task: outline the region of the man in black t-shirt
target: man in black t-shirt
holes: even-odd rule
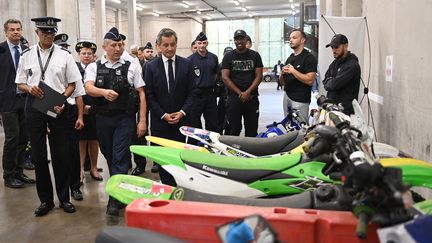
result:
[[[299,115],[305,123],[308,123],[309,106],[311,98],[311,88],[316,77],[317,67],[317,60],[310,52],[304,49],[306,40],[306,36],[304,32],[298,29],[294,29],[290,34],[290,46],[294,52],[288,58],[285,63],[285,65],[282,69],[282,74],[278,79],[284,84],[284,88],[287,95],[286,100],[284,100],[284,111],[288,106],[299,111]]]
[[[241,119],[244,118],[245,136],[254,137],[257,135],[259,112],[258,87],[262,78],[262,72],[263,66],[261,56],[256,52],[246,48],[246,32],[243,30],[237,30],[234,34],[234,41],[236,46],[235,50],[228,53],[224,56],[222,63],[222,78],[229,91],[226,114],[231,129],[225,134],[234,135],[239,135],[242,128]]]

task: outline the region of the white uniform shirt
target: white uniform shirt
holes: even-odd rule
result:
[[[52,56],[45,73],[45,78],[44,82],[54,90],[60,93],[64,93],[69,83],[76,83],[82,79],[80,72],[71,54],[67,51],[63,50],[58,46],[53,44],[48,50],[42,50],[38,44],[31,46],[29,50],[24,52],[21,57],[15,83],[20,84],[26,84],[30,86],[37,86],[41,80],[41,74],[42,74],[38,58],[37,51],[39,48],[42,64],[43,68],[44,67],[52,48],[54,48]]]
[[[133,84],[136,89],[145,86],[144,79],[143,81],[142,76],[139,67],[141,66],[136,66],[132,61],[129,67],[127,76],[129,84]],[[87,66],[87,67],[85,71],[84,82],[84,84],[89,81],[90,81],[94,83],[96,79],[97,73],[97,65],[96,63],[92,63]],[[105,57],[106,56],[102,56],[101,60],[101,64],[104,64],[106,68],[115,69],[119,67],[124,64],[125,64],[125,60],[124,59],[120,57],[120,58],[117,62],[113,63],[109,62]]]

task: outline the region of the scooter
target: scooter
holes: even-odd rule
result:
[[[330,127],[318,124],[309,137],[305,149],[306,154],[296,153],[271,157],[255,158],[244,158],[205,153],[191,150],[146,146],[130,146],[132,152],[150,159],[159,164],[173,176],[179,186],[202,192],[219,195],[228,195],[254,198],[295,194],[305,191],[314,189],[323,184],[335,184],[340,183],[340,179],[337,175],[340,171],[342,166],[338,151],[352,141],[348,139],[342,140],[332,138],[341,131],[335,128],[329,132]],[[402,169],[404,182],[416,186],[432,188],[432,164],[423,161],[412,160],[407,162],[391,161],[391,165]],[[351,131],[350,127],[344,129]],[[415,161],[415,165],[409,163]]]

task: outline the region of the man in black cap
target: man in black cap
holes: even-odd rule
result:
[[[342,34],[336,34],[332,39],[330,43],[326,45],[326,48],[331,46],[335,60],[330,65],[325,75],[323,82],[324,87],[327,91],[327,97],[343,105],[345,114],[350,115],[354,113],[352,105],[352,100],[358,98],[360,83],[361,70],[357,56],[348,50],[348,40],[346,36]]]
[[[311,88],[316,78],[317,66],[317,60],[309,51],[304,48],[307,40],[306,35],[301,29],[293,29],[290,34],[290,46],[293,50],[293,52],[287,59],[284,67],[283,65],[279,81],[283,83],[286,95],[284,98],[284,111],[288,111],[288,107],[299,111],[300,118],[306,123],[308,123],[309,111],[309,106],[311,98]]]
[[[57,34],[54,38],[54,44],[58,45],[66,49],[68,49],[70,45],[67,43],[68,37],[68,35],[64,33],[60,34]]]
[[[54,37],[57,30],[57,22],[62,20],[52,17],[41,17],[32,19],[36,24],[36,32],[39,38],[39,42],[22,53],[21,60],[16,80],[19,89],[24,92],[31,94],[27,97],[26,106],[26,123],[28,124],[30,139],[32,146],[32,157],[35,163],[36,182],[38,195],[41,202],[40,206],[35,210],[35,216],[41,216],[46,214],[55,207],[54,202],[51,178],[48,165],[46,141],[47,127],[50,129],[49,140],[52,164],[54,173],[57,195],[60,202],[60,206],[66,213],[72,213],[76,210],[74,205],[70,203],[69,189],[70,177],[69,141],[66,139],[67,135],[67,121],[68,111],[63,104],[58,104],[54,106],[55,114],[47,113],[43,113],[33,108],[33,102],[37,99],[44,99],[44,92],[39,86],[41,81],[57,92],[63,95],[65,100],[74,93],[77,82],[80,82],[81,76],[73,58],[71,54],[53,43]]]
[[[22,31],[22,25],[20,20],[14,19],[8,19],[4,24],[4,29],[6,37],[6,41],[0,43],[1,52],[0,53],[0,114],[5,136],[2,159],[3,176],[5,186],[11,188],[21,188],[28,184],[35,184],[34,180],[29,178],[23,173],[23,169],[25,158],[25,151],[28,139],[27,138],[25,119],[25,101],[27,94],[18,90],[15,83],[16,73],[19,66],[20,58],[20,53],[26,49],[24,45],[20,44],[20,40]]]
[[[113,27],[105,35],[102,47],[106,54],[98,61],[87,66],[85,76],[85,87],[87,94],[93,97],[93,106],[96,116],[97,135],[101,151],[107,161],[110,175],[123,174],[127,174],[131,164],[131,154],[129,150],[135,131],[138,137],[142,137],[145,133],[147,129],[146,124],[146,103],[144,89],[145,85],[141,75],[141,67],[133,62],[127,61],[121,57],[124,51],[124,42],[125,36],[119,33],[117,28]],[[107,207],[107,214],[113,216],[119,216],[119,210],[122,206],[118,201],[110,197]],[[136,124],[135,115],[138,110],[140,115],[138,124]]]
[[[94,180],[101,181],[103,180],[102,176],[99,173],[97,166],[97,162],[99,150],[99,146],[97,138],[95,116],[93,111],[92,113],[92,99],[89,95],[84,95],[83,98],[84,105],[83,118],[84,124],[84,128],[78,132],[79,141],[80,161],[80,178],[82,183],[84,177],[84,173],[87,153],[90,161],[90,175]],[[75,49],[79,56],[80,62],[77,62],[78,69],[79,69],[83,79],[84,79],[85,70],[89,64],[93,63],[94,57],[97,50],[96,44],[88,41],[81,41],[76,44]],[[80,192],[78,189],[77,191],[72,193],[72,197],[75,194],[79,196]]]
[[[259,53],[249,49],[246,46],[246,32],[243,30],[236,30],[234,33],[234,41],[236,46],[235,50],[228,53],[224,56],[222,63],[222,78],[229,91],[227,106],[227,117],[230,124],[230,130],[228,134],[238,136],[242,129],[241,121],[243,116],[245,131],[245,136],[254,137],[257,135],[259,112],[258,87],[262,79],[262,74],[263,64]]]
[[[193,127],[202,128],[201,117],[203,114],[205,122],[205,129],[211,131],[217,131],[217,104],[215,91],[216,87],[216,78],[218,70],[218,59],[216,55],[207,50],[208,42],[207,36],[201,31],[197,36],[195,41],[198,48],[196,52],[187,58],[192,62],[196,92],[196,100],[190,115],[190,121]]]

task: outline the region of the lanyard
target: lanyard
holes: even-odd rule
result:
[[[37,48],[37,52],[39,64],[41,71],[41,80],[44,81],[45,77],[46,76],[44,76],[48,66],[50,60],[55,47],[53,46],[50,52],[47,60],[44,67],[43,67],[41,58],[39,50],[39,48]]]

